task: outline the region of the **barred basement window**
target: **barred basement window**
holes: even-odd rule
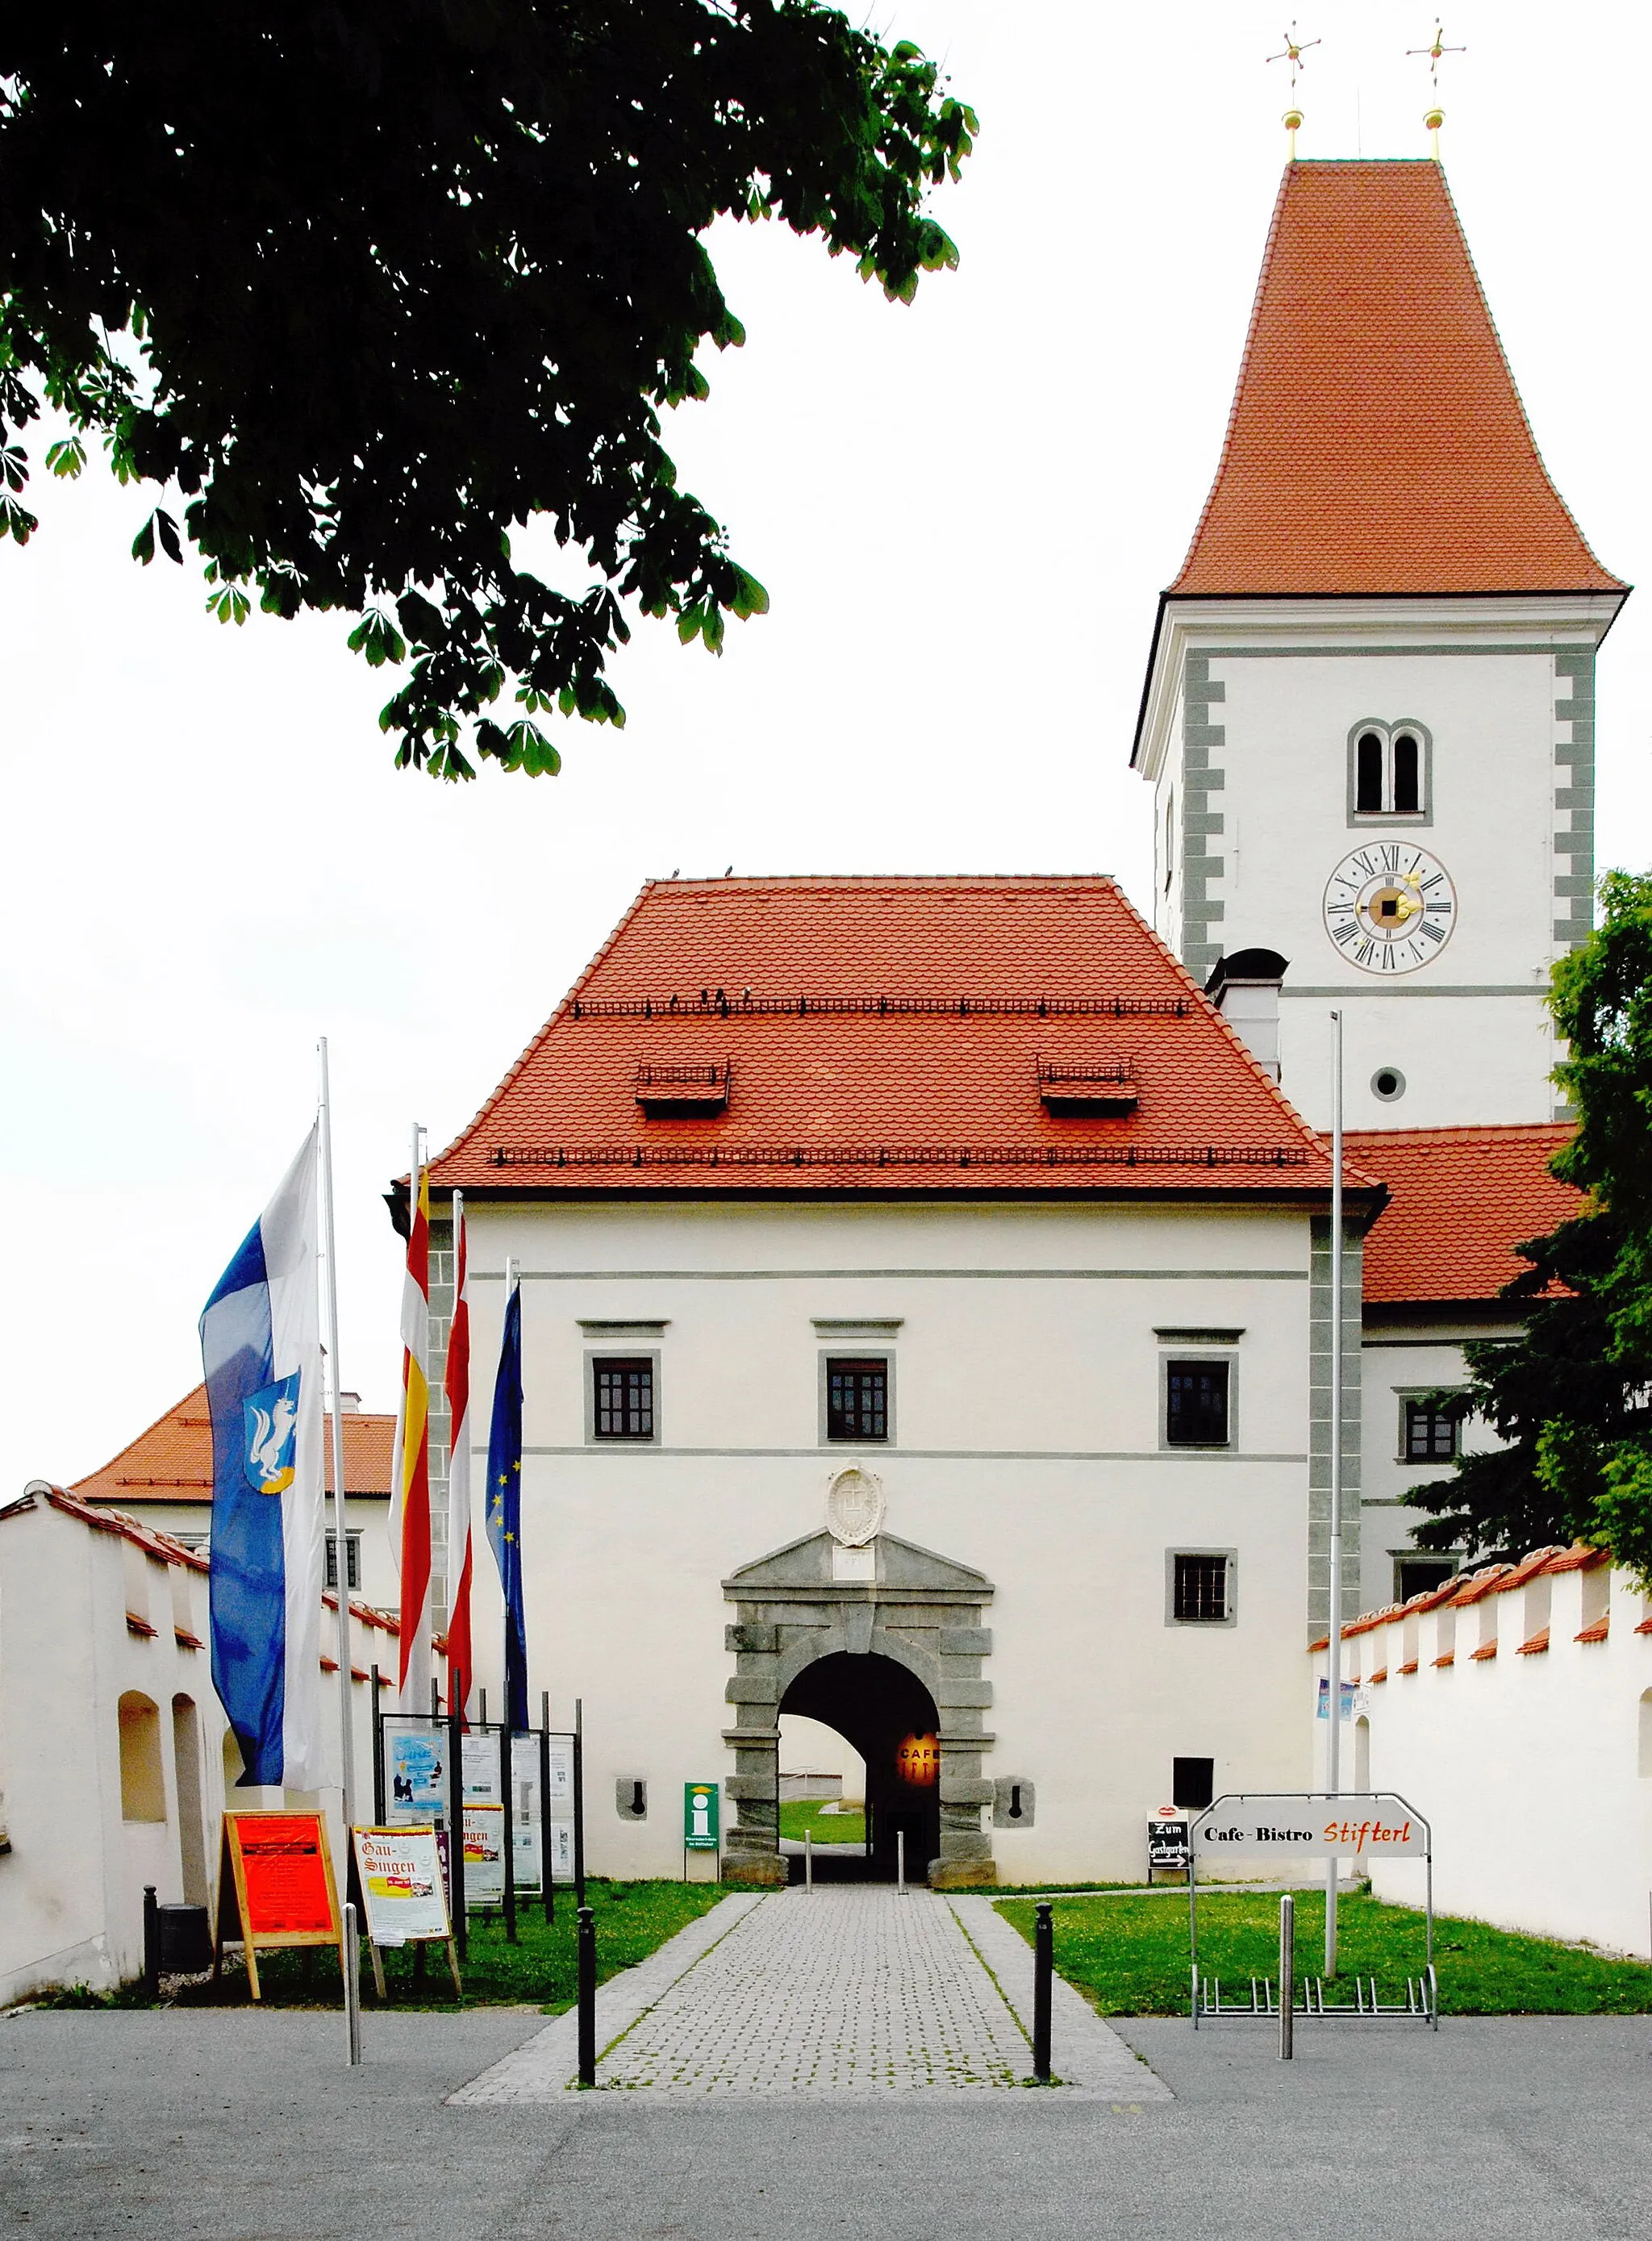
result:
[[[1458,1455],[1461,1420],[1455,1409],[1424,1400],[1408,1400],[1404,1403],[1402,1461],[1449,1461]]]
[[[1231,1365],[1226,1361],[1169,1361],[1165,1367],[1165,1435],[1167,1444],[1220,1447],[1229,1443],[1229,1387]]]
[[[883,1442],[888,1439],[888,1366],[886,1359],[829,1358],[826,1364],[826,1439],[858,1442]]]
[[[1178,1554],[1174,1558],[1173,1616],[1178,1622],[1224,1623],[1229,1616],[1228,1560],[1225,1555]]]
[[[599,1440],[652,1442],[655,1434],[654,1362],[651,1357],[593,1360],[593,1434]]]
[[[346,1531],[346,1569],[348,1592],[358,1592],[361,1586],[361,1535],[359,1531]],[[338,1586],[337,1534],[330,1531],[326,1535],[325,1555],[325,1587],[335,1591]]]

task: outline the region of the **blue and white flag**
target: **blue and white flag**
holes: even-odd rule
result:
[[[213,1680],[245,1762],[240,1786],[321,1787],[320,1617],[324,1574],[322,1374],[318,1311],[317,1228],[318,1130],[312,1128],[271,1201],[225,1270],[200,1317],[200,1329],[213,1445],[210,1595]]]

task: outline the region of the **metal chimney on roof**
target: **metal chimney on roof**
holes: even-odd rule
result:
[[[1253,1056],[1277,1084],[1281,1078],[1279,1019],[1281,990],[1288,961],[1276,952],[1262,948],[1248,948],[1219,958],[1207,980],[1206,992],[1246,1044]]]

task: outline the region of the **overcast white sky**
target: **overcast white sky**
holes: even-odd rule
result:
[[[441,1145],[471,1115],[649,874],[806,871],[1112,871],[1147,900],[1147,792],[1125,768],[1157,592],[1179,564],[1212,475],[1284,150],[1281,10],[1230,0],[1131,8],[1105,0],[893,0],[872,20],[943,57],[983,126],[964,184],[937,199],[963,259],[906,311],[779,229],[728,228],[712,246],[749,344],[708,365],[713,394],[671,427],[684,479],[721,518],[774,603],[714,660],[646,622],[615,672],[629,728],[567,727],[563,777],[445,787],[394,772],[375,719],[386,686],[345,651],[340,619],[224,628],[205,617],[197,573],[126,557],[153,498],[97,472],[35,495],[43,528],[28,549],[0,548],[0,700],[10,797],[4,875],[4,1168],[11,1240],[0,1499],[35,1475],[68,1481],[97,1466],[199,1378],[195,1321],[209,1289],[276,1182],[313,1111],[315,1036],[333,1039],[345,1382],[393,1405],[398,1250],[379,1198],[418,1118]],[[1603,562],[1631,580],[1648,578],[1646,9],[1481,0],[1448,11],[1445,151],[1453,190],[1548,466]],[[1305,13],[1304,156],[1425,154],[1427,9],[1345,0]],[[1601,665],[1602,861],[1652,860],[1649,589],[1617,624]]]

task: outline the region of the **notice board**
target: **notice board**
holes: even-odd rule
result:
[[[315,1811],[225,1811],[223,1820],[216,1969],[220,1971],[224,1941],[239,1937],[244,1945],[252,1998],[260,1998],[256,1950],[331,1944],[344,1963],[341,1919],[324,1815]]]

